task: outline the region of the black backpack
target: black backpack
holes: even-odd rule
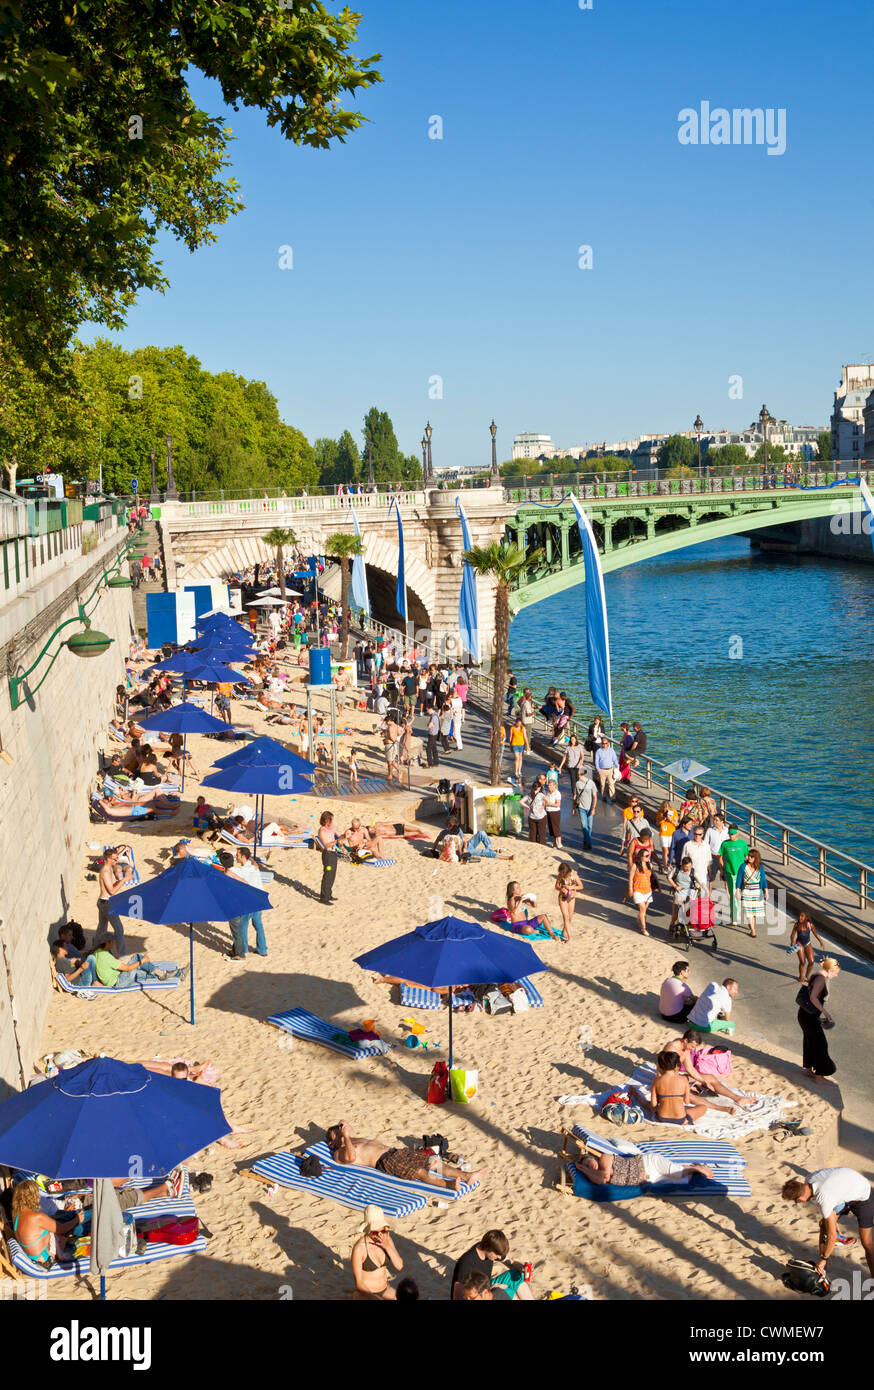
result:
[[[822,1298],[828,1295],[830,1288],[829,1280],[823,1275],[819,1273],[811,1262],[793,1259],[786,1264],[782,1277],[783,1283],[788,1289]]]

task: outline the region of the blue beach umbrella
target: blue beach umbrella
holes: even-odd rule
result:
[[[153,879],[112,895],[108,900],[108,912],[157,924],[189,924],[190,1022],[194,1026],[194,970],[193,927],[194,921],[216,921],[223,922],[272,907],[268,894],[222,872],[214,866],[186,857]]]
[[[262,846],[264,814],[264,798],[267,794],[284,795],[312,791],[309,780],[317,770],[314,765],[294,754],[277,741],[264,737],[233,753],[219,759],[215,765],[217,769],[204,779],[201,785],[239,793],[254,794],[261,802],[260,822],[256,811],[258,830],[256,836],[256,849]]]
[[[185,752],[188,732],[199,733],[224,732],[227,728],[225,722],[201,710],[199,706],[183,701],[162,712],[146,717],[140,721],[143,728],[173,733],[178,732],[183,733],[182,788],[184,792],[185,770]]]
[[[111,1179],[129,1175],[134,1156],[141,1177],[153,1180],[168,1174],[180,1163],[230,1132],[218,1088],[188,1084],[152,1072],[143,1066],[102,1057],[87,1061],[36,1084],[0,1104],[0,1163],[60,1180],[94,1181],[94,1218],[92,1226],[91,1269],[100,1271],[100,1297],[105,1299],[105,1281],[98,1255],[99,1189]]]
[[[361,967],[433,989],[482,984],[512,983],[548,968],[526,942],[511,939],[455,917],[449,916],[420,926],[354,959]],[[449,1067],[452,1068],[452,1000],[449,995]]]

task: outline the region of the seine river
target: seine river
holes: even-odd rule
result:
[[[711,768],[706,782],[874,866],[874,810],[870,764],[874,742],[874,566],[822,559],[763,556],[750,550],[747,540],[730,538],[643,562],[604,577],[610,629],[614,723],[639,718],[648,734],[648,754],[666,763],[681,755],[693,756]],[[552,683],[570,693],[581,722],[589,723],[592,711],[586,676],[584,588],[580,586],[523,611],[511,624],[511,663],[519,681],[541,696]]]

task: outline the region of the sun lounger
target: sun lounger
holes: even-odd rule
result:
[[[314,840],[311,832],[303,832],[287,840],[265,840],[257,847],[260,850],[309,848]],[[239,848],[243,847],[255,851],[255,841],[241,839],[228,830],[220,830],[219,835],[222,840]]]
[[[342,1173],[354,1173],[365,1179],[369,1175],[377,1178],[392,1191],[397,1192],[420,1194],[426,1199],[437,1197],[441,1200],[454,1201],[466,1196],[480,1186],[479,1181],[472,1184],[463,1184],[461,1190],[457,1192],[442,1185],[402,1179],[361,1165],[349,1165],[337,1163],[332,1157],[330,1149],[324,1141],[308,1146],[306,1153],[317,1158],[325,1170],[338,1171]]]
[[[153,809],[147,805],[133,806],[133,815],[114,815],[99,804],[101,799],[95,791],[89,797],[91,813],[95,819],[107,824],[121,823],[132,826],[144,821],[153,821],[158,818],[173,818],[178,811],[166,811],[159,809]]]
[[[428,1204],[426,1196],[411,1192],[404,1192],[390,1187],[382,1175],[371,1169],[331,1164],[325,1168],[321,1177],[302,1177],[300,1173],[301,1156],[288,1152],[277,1152],[252,1164],[252,1171],[259,1177],[287,1188],[325,1198],[362,1212],[367,1205],[379,1205],[389,1217],[396,1219],[422,1209]]]
[[[339,1025],[331,1024],[303,1008],[294,1008],[282,1013],[268,1017],[267,1022],[280,1028],[296,1037],[317,1043],[357,1060],[384,1055],[388,1050],[388,1044],[382,1040],[363,1041],[349,1044],[337,1039],[335,1035],[346,1033],[346,1029]]]
[[[744,1175],[745,1159],[733,1145],[723,1141],[685,1137],[679,1140],[646,1142],[637,1145],[641,1153],[653,1152],[683,1164],[702,1163],[714,1170],[713,1181],[696,1174],[690,1178],[643,1184],[639,1186],[597,1185],[591,1182],[570,1163],[567,1169],[575,1194],[590,1200],[607,1202],[630,1199],[642,1195],[656,1196],[683,1195],[698,1197],[714,1196],[748,1197],[752,1195],[750,1184]],[[572,1132],[577,1138],[585,1141],[588,1151],[596,1153],[615,1153],[619,1151],[614,1143],[576,1124]]]
[[[91,985],[85,986],[69,982],[67,977],[56,971],[55,961],[51,959],[52,983],[60,992],[78,995],[88,1000],[99,997],[110,997],[129,994],[137,991],[170,990],[179,988],[180,980],[159,981],[155,979],[151,982],[132,984],[114,990],[101,985]]]
[[[84,1257],[70,1262],[56,1263],[48,1268],[28,1256],[12,1234],[6,1238],[10,1259],[16,1269],[29,1277],[45,1280],[52,1280],[74,1276],[81,1277],[90,1274],[90,1257]],[[196,1215],[186,1172],[185,1179],[179,1198],[154,1198],[133,1209],[137,1225],[157,1218],[188,1217]],[[200,1235],[193,1243],[182,1246],[151,1242],[143,1255],[133,1255],[113,1258],[108,1267],[113,1270],[151,1263],[205,1250],[207,1241]],[[142,1187],[154,1185],[154,1179],[137,1181],[128,1185]]]
[[[401,1004],[405,1007],[427,1010],[436,1010],[442,1008],[443,998],[439,993],[429,989],[401,983],[400,988]],[[529,1000],[529,1007],[534,1008],[543,1007],[543,998],[529,978],[525,977],[517,983],[523,988]],[[475,997],[470,991],[456,991],[453,996],[456,1008],[469,1002]]]

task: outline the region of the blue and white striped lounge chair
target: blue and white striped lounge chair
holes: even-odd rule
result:
[[[266,841],[258,847],[259,851],[278,849],[309,848],[314,840],[311,832],[298,834],[285,841],[275,840]],[[237,847],[242,847],[254,850],[253,841],[238,838],[230,831],[222,829],[219,833],[220,839]]]
[[[14,1267],[27,1276],[44,1280],[53,1280],[74,1276],[81,1277],[90,1274],[90,1257],[54,1265],[48,1268],[28,1256],[13,1235],[7,1239],[9,1254]],[[179,1198],[154,1198],[133,1209],[137,1222],[166,1217],[189,1217],[197,1214],[191,1197],[187,1170]],[[109,1269],[113,1270],[151,1263],[205,1250],[207,1241],[200,1235],[194,1242],[184,1246],[150,1243],[144,1254],[116,1258],[110,1262]],[[144,1187],[154,1185],[153,1178],[125,1185]]]
[[[91,999],[99,997],[117,997],[140,991],[174,990],[179,988],[179,980],[160,981],[156,979],[152,982],[138,983],[114,989],[109,989],[103,986],[82,986],[69,983],[66,977],[62,974],[55,972],[55,978],[61,991]]]
[[[439,1010],[442,1006],[442,997],[435,991],[425,988],[401,983],[400,988],[401,1003],[404,1007],[417,1008],[423,1010]],[[543,1007],[543,997],[527,976],[518,982],[528,997],[530,1008]],[[473,996],[466,992],[455,992],[454,998],[457,1003],[467,1002]]]
[[[696,1198],[715,1196],[750,1197],[752,1193],[749,1182],[744,1175],[745,1159],[734,1146],[724,1141],[685,1137],[679,1140],[646,1142],[637,1145],[640,1151],[660,1154],[676,1162],[706,1164],[714,1170],[714,1181],[698,1175],[688,1179],[650,1183],[632,1187],[592,1184],[570,1163],[567,1169],[576,1195],[598,1201],[628,1200],[640,1195],[659,1196],[684,1195]],[[588,1150],[599,1153],[619,1152],[614,1143],[576,1124],[573,1128],[574,1135],[586,1141]]]
[[[460,1192],[430,1183],[407,1180],[383,1173],[365,1166],[339,1164],[332,1157],[327,1143],[319,1142],[308,1147],[306,1153],[317,1158],[325,1169],[336,1169],[344,1173],[352,1172],[364,1176],[370,1174],[376,1177],[393,1191],[401,1191],[407,1193],[417,1193],[427,1199],[437,1197],[441,1200],[454,1201],[466,1196],[480,1186],[479,1181],[472,1184],[463,1184]]]
[[[254,1163],[251,1168],[255,1174],[290,1189],[319,1196],[357,1210],[363,1210],[369,1204],[379,1205],[389,1217],[398,1218],[424,1208],[428,1199],[423,1195],[390,1187],[384,1176],[371,1169],[332,1164],[325,1166],[321,1177],[303,1177],[300,1173],[301,1156],[286,1151],[275,1153]]]
[[[348,1031],[341,1025],[330,1024],[304,1008],[293,1008],[287,1011],[268,1017],[268,1022],[299,1038],[320,1044],[351,1058],[358,1060],[385,1055],[388,1050],[388,1044],[382,1040],[363,1041],[350,1045],[337,1040],[334,1035]]]

